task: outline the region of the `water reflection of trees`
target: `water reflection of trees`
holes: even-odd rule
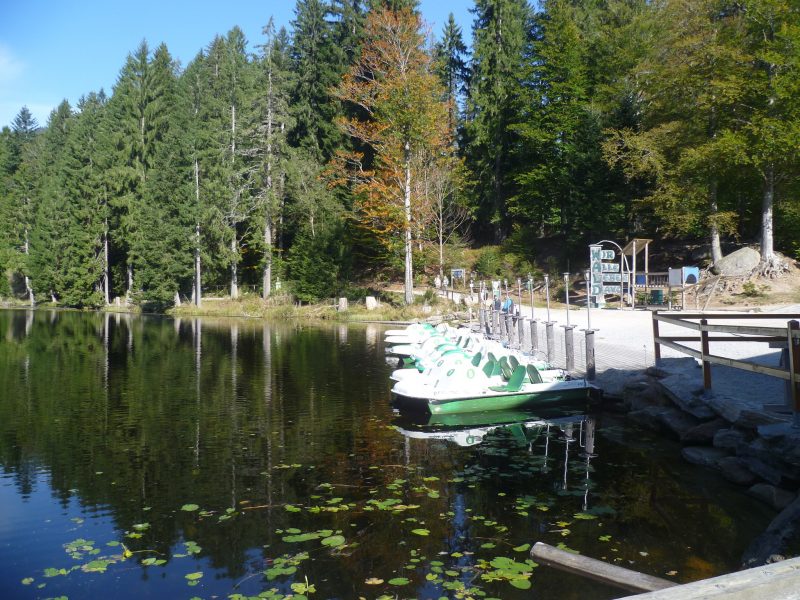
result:
[[[0,314],[0,330],[6,333],[0,348],[0,460],[6,473],[12,473],[21,494],[31,493],[38,467],[48,470],[54,492],[65,502],[75,496],[86,510],[107,507],[119,531],[130,531],[133,524],[148,521],[151,526],[140,541],[131,543],[164,551],[182,539],[198,539],[215,566],[225,568],[232,577],[244,574],[246,551],[275,541],[275,528],[287,525],[283,503],[305,503],[323,480],[367,481],[381,478],[368,466],[394,461],[376,441],[386,437],[369,408],[385,410],[386,391],[364,375],[363,353],[336,330],[285,325],[236,324],[185,319],[178,321],[111,315],[8,311]],[[234,507],[241,515],[220,526],[214,517],[203,520],[177,510],[188,501],[214,512]],[[243,511],[248,505],[273,505],[277,498],[281,503],[274,509]],[[285,464],[301,464],[295,468],[275,468]]]

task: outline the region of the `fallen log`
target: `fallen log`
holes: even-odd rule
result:
[[[536,542],[530,552],[532,558],[539,563],[554,567],[567,572],[580,575],[615,587],[638,593],[660,590],[678,585],[674,582],[644,574],[584,556],[567,552],[541,542]]]

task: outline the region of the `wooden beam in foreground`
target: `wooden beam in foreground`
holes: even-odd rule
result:
[[[564,551],[542,542],[536,542],[531,550],[531,557],[537,562],[623,589],[634,592],[650,592],[676,586],[674,582],[641,573],[606,563],[602,561]]]

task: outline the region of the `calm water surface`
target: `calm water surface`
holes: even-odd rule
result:
[[[627,427],[609,415],[554,419],[546,427],[528,415],[505,415],[515,425],[493,428],[481,417],[468,426],[420,424],[392,414],[389,383],[380,326],[321,326],[241,320],[171,319],[38,311],[0,311],[0,598],[203,598],[308,596],[312,598],[615,598],[626,594],[526,561],[530,543],[543,541],[655,575],[683,582],[737,569],[742,551],[775,515],[711,473],[690,468],[679,459],[679,447]]]

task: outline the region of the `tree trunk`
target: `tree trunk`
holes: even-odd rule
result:
[[[130,262],[127,266],[127,283],[126,300],[126,304],[130,303],[132,295],[133,289],[133,268]]]
[[[198,213],[195,230],[194,283],[194,288],[193,295],[195,305],[199,307],[202,305],[201,265],[201,245],[200,212],[199,164],[196,157],[194,162],[195,180],[195,187],[196,205]]]
[[[404,149],[405,175],[404,203],[405,213],[405,279],[404,283],[405,303],[409,305],[414,302],[413,287],[412,243],[411,234],[411,192],[410,143],[406,141]]]
[[[105,304],[110,305],[110,282],[109,259],[108,219],[105,219],[103,238],[104,263],[103,268],[103,288]]]
[[[439,255],[439,277],[443,282],[444,272],[444,260],[443,256],[444,238],[444,218],[442,212],[440,212],[439,227],[438,235]]]
[[[239,297],[238,280],[238,262],[236,234],[234,230],[234,234],[231,243],[232,260],[231,265],[231,281],[230,294],[232,299],[236,299]]]
[[[35,297],[32,288],[30,280],[26,272],[24,275],[24,282],[26,290],[28,294],[31,308],[35,306]],[[24,233],[24,252],[27,258],[29,254],[29,247],[28,230],[26,226]],[[27,263],[25,268],[27,271]]]
[[[774,261],[773,218],[774,191],[775,189],[775,176],[774,165],[770,164],[766,169],[764,175],[764,183],[762,199],[761,230],[761,261],[763,266],[770,266]]]
[[[262,296],[265,301],[271,294],[272,255],[272,226],[271,219],[268,212],[264,225],[264,238],[265,250],[263,276],[262,289]]]
[[[711,246],[712,262],[715,263],[723,257],[722,253],[719,227],[717,222],[718,204],[717,198],[718,188],[718,183],[714,180],[710,185],[709,195],[710,231],[710,240]]]
[[[264,262],[262,284],[262,298],[266,301],[271,293],[272,249],[272,221],[271,217],[272,203],[272,153],[273,99],[271,45],[268,56],[268,86],[267,109],[267,149],[265,202],[264,237]]]

